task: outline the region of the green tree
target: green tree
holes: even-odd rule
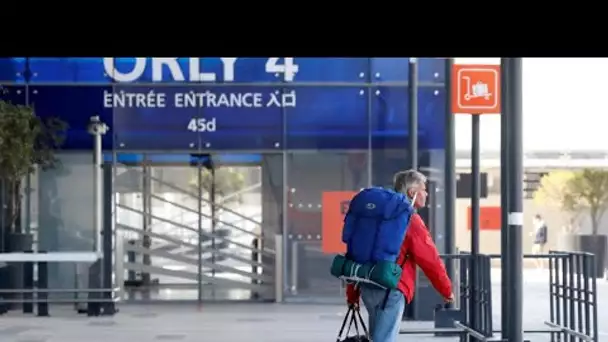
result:
[[[22,196],[21,184],[25,177],[31,174],[38,167],[44,170],[55,167],[58,163],[55,152],[64,143],[67,124],[61,120],[54,117],[43,119],[35,115],[35,109],[31,106],[19,105],[0,100],[0,179],[3,183],[2,192],[2,197],[4,204],[2,212],[2,218],[5,228],[9,228],[11,232],[15,232],[17,219],[20,213],[20,207]]]
[[[555,171],[550,173],[541,180],[541,185],[539,189],[535,194],[535,200],[541,203],[546,203],[557,207],[571,215],[572,219],[584,214],[588,214],[592,227],[592,235],[598,234],[601,219],[608,209],[608,171],[593,169],[584,169],[576,171]]]

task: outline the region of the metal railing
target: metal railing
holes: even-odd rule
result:
[[[550,298],[549,312],[550,320],[543,322],[547,329],[523,330],[523,334],[550,334],[552,341],[582,341],[597,342],[599,338],[598,329],[597,287],[595,269],[595,256],[591,253],[551,251],[545,255],[524,255],[524,259],[547,259],[549,263],[549,276],[548,283]],[[431,329],[401,329],[400,334],[416,335],[433,334],[437,336],[459,336],[461,341],[509,341],[493,336],[503,331],[492,329],[491,259],[498,259],[501,255],[488,255],[481,254],[476,256],[466,253],[459,254],[442,256],[446,262],[457,262],[459,281],[458,311],[450,326],[445,325]],[[476,280],[470,277],[472,267],[476,267]]]
[[[567,252],[551,251],[549,261],[550,283],[550,320],[544,323],[554,328],[562,330],[560,332],[551,334],[551,341],[566,341],[570,336],[570,341],[598,341],[598,330],[597,283],[595,259],[594,254],[579,252]]]
[[[454,316],[458,319],[453,322],[452,326],[444,326],[431,329],[404,329],[400,330],[400,334],[416,335],[426,334],[430,334],[438,336],[460,336],[463,338],[468,335],[479,338],[490,338],[493,336],[492,315],[492,295],[491,272],[491,257],[483,254],[475,255],[466,252],[462,252],[458,254],[448,255],[440,255],[446,263],[455,263],[455,269],[458,270],[458,278],[457,282],[458,286],[457,311]]]
[[[0,288],[0,314],[6,314],[14,303],[21,305],[23,313],[28,314],[36,312],[38,316],[49,316],[49,304],[73,304],[79,313],[85,313],[90,316],[113,315],[117,312],[115,305],[119,300],[117,293],[119,288],[101,288],[101,274],[102,259],[98,257],[94,260],[91,260],[89,253],[48,253],[41,251],[35,253],[30,252],[22,253],[0,253],[0,260],[6,263],[4,267],[0,267],[0,278],[11,278],[9,267],[19,267],[23,284],[22,288]],[[55,289],[49,288],[49,263],[77,263],[92,262],[88,269],[89,288]],[[73,298],[52,298],[51,294],[73,294]],[[78,309],[79,304],[86,304],[86,309]],[[79,294],[85,294],[87,298],[81,298]],[[36,310],[33,309],[36,303]]]

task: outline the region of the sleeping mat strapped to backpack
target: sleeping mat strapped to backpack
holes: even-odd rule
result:
[[[383,188],[375,187],[363,190],[353,197],[344,220],[342,240],[347,245],[347,252],[345,256],[338,256],[334,259],[331,270],[332,275],[351,281],[359,282],[359,281],[375,283],[387,288],[394,288],[401,274],[401,267],[395,264],[411,217],[415,210],[409,199],[403,194]],[[344,261],[354,262],[355,267]]]
[[[338,255],[334,257],[331,267],[330,272],[335,277],[346,280],[347,282],[360,283],[370,283],[382,288],[389,289],[393,289],[397,288],[400,277],[402,272],[401,266],[391,261],[382,261],[375,263],[358,264],[353,261],[348,260],[344,255]]]

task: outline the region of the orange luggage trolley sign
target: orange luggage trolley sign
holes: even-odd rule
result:
[[[455,83],[452,89],[452,112],[455,114],[496,114],[500,113],[500,66],[496,65],[454,65],[452,72],[452,76]]]

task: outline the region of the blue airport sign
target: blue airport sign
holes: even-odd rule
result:
[[[407,80],[409,71],[407,58],[226,58],[23,58],[0,58],[0,83],[6,90],[2,97],[17,103],[32,103],[40,116],[58,116],[69,122],[70,128],[66,149],[89,149],[93,141],[86,131],[88,117],[99,114],[112,130],[104,139],[105,147],[128,150],[206,150],[363,149],[370,147],[378,149],[407,148],[409,98]],[[419,120],[420,149],[444,149],[445,69],[442,59],[420,59]],[[30,65],[30,81],[24,79],[26,65]]]

